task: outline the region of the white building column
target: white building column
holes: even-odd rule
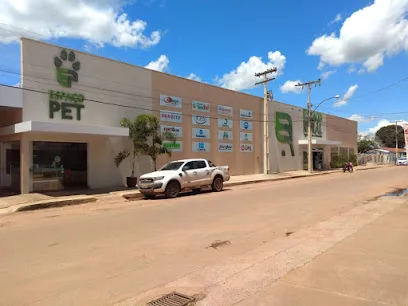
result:
[[[20,145],[20,194],[26,194],[32,192],[32,185],[31,174],[30,170],[32,166],[32,143],[29,139],[27,134],[23,133],[21,138]]]

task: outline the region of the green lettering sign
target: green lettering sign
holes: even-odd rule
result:
[[[79,121],[81,118],[81,110],[85,107],[83,104],[85,98],[83,94],[52,90],[49,90],[48,94],[49,96],[49,118],[54,119],[56,113],[60,111],[62,120],[73,120],[74,118]],[[78,82],[78,72],[81,66],[79,61],[76,61],[75,53],[72,50],[68,52],[66,49],[62,49],[59,56],[54,57],[54,63],[56,70],[57,81],[61,86],[69,88],[72,86],[72,82]],[[68,63],[69,68],[63,67],[64,63]]]
[[[312,112],[311,121],[312,135],[313,137],[322,138],[323,136],[323,131],[322,127],[323,121],[323,114],[321,113],[316,112]],[[303,132],[305,137],[309,136],[308,135],[308,113],[307,109],[303,109]]]
[[[278,141],[285,144],[288,144],[290,148],[292,157],[293,156],[295,156],[294,152],[293,139],[293,126],[292,119],[289,114],[281,112],[275,112],[275,133]]]
[[[61,112],[61,119],[68,120],[74,120],[73,109],[77,109],[74,113],[75,115],[75,119],[79,121],[81,120],[81,111],[85,106],[81,104],[70,103],[64,102],[53,101],[49,101],[49,117],[52,119],[56,118],[55,117],[55,113],[60,112]]]

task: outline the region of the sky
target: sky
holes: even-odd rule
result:
[[[25,36],[195,80],[259,96],[263,96],[263,88],[253,84],[258,81],[254,74],[276,66],[277,72],[273,75],[276,79],[268,83],[268,89],[273,91],[274,100],[306,108],[308,90],[293,86],[298,83],[321,79],[321,85],[312,89],[311,97],[313,106],[319,104],[322,100],[339,95],[339,99],[328,100],[319,107],[319,111],[359,121],[359,132],[366,134],[372,134],[381,127],[399,120],[408,121],[408,104],[405,99],[408,82],[408,74],[402,67],[407,67],[408,35],[408,0],[376,0],[372,1],[354,0],[333,1],[321,0],[287,0],[283,1],[259,0],[254,1],[230,0],[74,0],[66,1],[44,0],[0,0],[0,84],[14,85],[19,82],[20,62],[19,36]]]

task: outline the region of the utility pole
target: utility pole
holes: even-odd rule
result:
[[[398,157],[398,122],[402,122],[402,120],[397,120],[395,121],[396,133],[396,150],[395,157],[396,155],[395,163],[397,163]]]
[[[270,170],[269,165],[269,128],[268,119],[269,121],[268,114],[268,98],[267,83],[275,79],[274,77],[268,79],[267,75],[271,73],[277,72],[277,68],[275,67],[259,73],[255,73],[255,76],[258,77],[264,76],[264,80],[259,82],[255,83],[255,85],[264,84],[264,103],[263,107],[264,123],[264,174],[269,174]],[[272,100],[273,100],[272,94],[271,96]]]
[[[308,172],[311,173],[313,172],[312,147],[312,124],[311,126],[312,121],[311,114],[312,114],[311,109],[312,106],[311,101],[311,89],[313,85],[315,86],[319,85],[320,86],[321,81],[320,77],[318,80],[311,81],[303,83],[299,83],[294,86],[299,86],[303,88],[306,87],[308,88],[308,100],[307,104],[308,112]]]

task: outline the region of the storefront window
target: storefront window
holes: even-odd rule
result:
[[[36,191],[57,190],[66,189],[72,187],[81,188],[85,188],[87,184],[87,145],[83,143],[42,142],[33,142],[33,165],[32,169],[33,179],[33,190]]]

